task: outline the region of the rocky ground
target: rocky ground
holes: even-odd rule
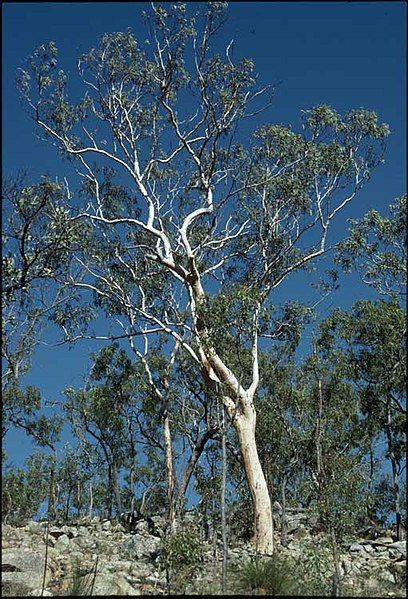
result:
[[[2,556],[2,592],[4,596],[40,596],[43,580],[46,549],[47,561],[44,596],[89,594],[92,586],[92,595],[164,595],[169,591],[160,558],[165,520],[161,516],[154,516],[150,522],[140,521],[131,534],[119,524],[97,519],[79,522],[74,525],[50,525],[48,532],[46,523],[32,521],[21,527],[3,525]],[[357,539],[350,543],[347,550],[341,555],[341,567],[348,595],[359,596],[375,595],[380,589],[384,596],[405,596],[406,541],[394,542],[390,536],[383,536],[375,540]],[[170,592],[176,594],[220,594],[221,549],[210,543],[203,543],[203,557],[199,565],[191,568],[174,582]],[[311,547],[317,547],[324,540],[317,535],[311,535],[302,520],[302,515],[292,515],[289,524],[288,546],[283,548],[277,543],[277,550],[280,554],[301,559]],[[254,552],[248,544],[241,542],[230,548],[228,559],[230,572],[238,565],[249,561]],[[83,574],[82,583],[86,582],[87,590],[78,588],[78,570]],[[238,592],[231,577],[229,593]]]

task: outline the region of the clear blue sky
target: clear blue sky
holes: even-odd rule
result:
[[[372,207],[384,212],[393,199],[406,191],[405,165],[406,153],[405,91],[406,47],[406,2],[230,2],[229,19],[224,31],[225,43],[234,38],[234,57],[245,55],[254,59],[260,81],[268,83],[281,81],[276,93],[274,107],[268,115],[270,121],[297,126],[301,110],[323,102],[340,111],[361,107],[377,111],[380,120],[388,123],[391,129],[385,165],[376,171],[370,183],[359,196],[337,227],[334,235],[339,239],[346,230],[345,218],[359,217]],[[147,3],[96,2],[88,3],[6,3],[2,4],[3,22],[3,174],[8,175],[20,169],[27,170],[33,182],[46,172],[53,178],[63,176],[66,167],[58,158],[52,148],[36,138],[33,124],[26,115],[18,99],[14,83],[16,69],[23,65],[24,59],[42,42],[55,41],[59,50],[59,65],[75,78],[76,58],[95,44],[99,36],[106,32],[123,31],[130,27],[144,41],[146,34],[139,14],[148,7]],[[69,385],[79,386],[88,362],[89,351],[98,349],[96,345],[85,342],[73,350],[40,348],[33,361],[33,368],[26,381],[38,386],[47,399],[58,399],[63,388]],[[339,292],[330,299],[331,306],[349,307],[353,302],[367,292],[355,279],[346,278]],[[15,464],[22,463],[31,447],[23,434],[10,433],[6,442],[6,450]],[[299,282],[294,279],[281,290],[287,298],[299,293]]]

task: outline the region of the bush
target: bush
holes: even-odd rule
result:
[[[239,589],[245,592],[260,595],[279,596],[292,595],[295,590],[293,564],[288,560],[284,559],[279,556],[274,556],[266,559],[258,557],[248,562],[236,570],[236,573]]]
[[[170,595],[171,590],[171,586],[177,587],[177,594],[185,594],[188,586],[191,582],[191,575],[196,566],[202,559],[201,543],[197,533],[193,528],[187,528],[172,534],[164,541],[161,558],[161,562],[166,572],[167,587],[167,591]]]
[[[193,565],[201,561],[202,555],[201,546],[201,542],[195,530],[191,528],[186,528],[184,530],[174,533],[165,540],[162,552],[162,562],[165,568],[174,569],[183,566]]]
[[[303,596],[330,596],[332,589],[333,559],[330,551],[328,547],[317,546],[309,542],[303,544],[301,553],[296,563],[296,577],[299,585],[299,590]]]

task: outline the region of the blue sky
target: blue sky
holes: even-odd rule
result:
[[[358,218],[371,208],[384,212],[393,199],[406,191],[405,167],[406,155],[405,123],[406,6],[404,2],[232,2],[229,6],[229,19],[224,30],[224,45],[234,39],[234,58],[245,56],[253,58],[261,83],[280,83],[277,89],[273,107],[266,117],[271,122],[298,125],[301,111],[319,103],[327,103],[340,112],[359,107],[376,110],[380,120],[389,123],[392,134],[389,138],[385,164],[375,172],[370,183],[340,220],[334,233],[334,239],[340,239],[347,229],[346,217]],[[21,169],[27,170],[33,182],[45,173],[61,179],[67,166],[59,160],[52,148],[36,138],[34,127],[20,103],[14,84],[16,69],[22,66],[26,57],[42,42],[55,41],[59,50],[59,65],[75,79],[76,58],[96,43],[99,36],[106,32],[123,31],[130,27],[142,41],[147,35],[139,14],[149,6],[145,2],[67,3],[6,3],[2,4],[3,20],[3,171],[5,176]],[[39,387],[47,399],[60,399],[60,390],[69,385],[78,386],[89,362],[89,352],[100,348],[92,343],[84,342],[73,349],[41,347],[36,354],[27,382]],[[348,307],[367,292],[354,277],[343,278],[343,286],[322,309],[339,306]],[[30,442],[20,433],[9,433],[5,449],[15,464],[22,463],[30,449]],[[299,296],[299,284],[309,293],[300,280],[294,278],[282,287],[281,297]]]

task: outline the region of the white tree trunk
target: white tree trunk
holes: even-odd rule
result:
[[[255,437],[256,415],[253,407],[248,407],[244,414],[240,414],[235,417],[233,424],[238,436],[245,472],[252,498],[254,513],[254,533],[253,540],[255,547],[259,553],[266,554],[273,554],[273,527],[271,502],[266,481],[258,454]]]
[[[169,526],[171,533],[174,529],[175,525],[174,493],[175,489],[175,482],[173,458],[173,452],[171,432],[169,417],[166,405],[163,427],[163,431],[165,448],[165,460],[167,484],[168,508],[168,518]]]

